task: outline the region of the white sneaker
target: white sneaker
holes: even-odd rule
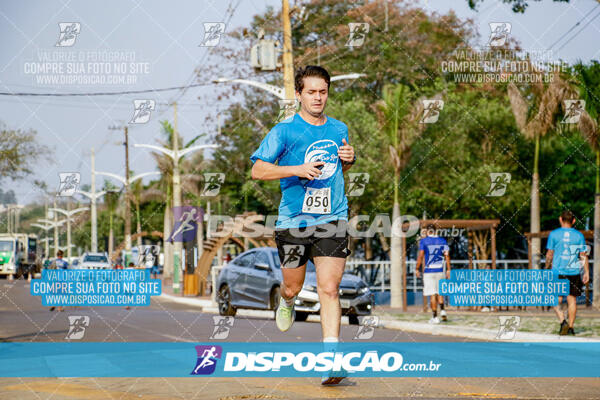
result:
[[[441,320],[445,322],[446,320],[447,322],[447,315],[445,310],[441,310],[440,314],[441,318]]]
[[[284,332],[288,330],[292,325],[295,319],[295,307],[293,303],[292,306],[287,306],[284,299],[280,298],[279,306],[276,311],[276,324],[280,331]]]
[[[431,324],[438,324],[440,323],[440,319],[437,317],[432,317],[429,321],[428,323]]]
[[[480,311],[483,312],[490,312],[490,311],[489,307],[485,306],[486,307],[482,307]]]

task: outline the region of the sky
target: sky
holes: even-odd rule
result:
[[[194,70],[198,70],[219,55],[203,45],[205,22],[226,22],[226,31],[249,24],[254,15],[264,12],[267,6],[282,7],[279,0],[162,1],[109,0],[100,2],[70,0],[41,0],[24,2],[0,1],[0,36],[3,50],[0,54],[0,92],[69,93],[118,92],[184,86],[192,81]],[[15,190],[19,203],[26,204],[39,200],[40,191],[32,184],[34,179],[45,181],[51,191],[59,187],[59,172],[81,172],[81,185],[90,184],[90,148],[96,148],[96,170],[124,175],[123,126],[134,117],[134,99],[149,99],[148,95],[124,94],[117,96],[79,97],[34,97],[0,96],[0,120],[10,129],[37,130],[38,141],[50,149],[50,160],[37,163],[33,176],[18,182],[2,179],[2,190]],[[469,10],[466,0],[419,0],[419,5],[432,12],[446,13],[452,10],[462,19],[472,18],[481,36],[481,44],[488,40],[490,22],[511,22],[511,34],[526,50],[551,52],[553,58],[573,62],[600,58],[599,34],[600,30],[600,9],[596,0],[574,0],[570,2],[532,1],[525,14],[517,14],[499,0],[484,0],[477,11]],[[202,102],[197,97],[208,98],[214,89],[210,85],[188,89],[182,96],[178,90],[151,94],[156,103],[150,120],[143,124],[129,124],[130,148],[130,167],[136,174],[157,170],[148,149],[132,147],[136,143],[155,144],[160,135],[159,121],[173,116],[173,108],[168,105],[176,98],[178,102],[178,130],[186,141],[204,132],[216,131],[216,126],[204,126],[204,115],[226,108],[226,104]],[[79,32],[72,46],[57,47],[61,23],[79,23]],[[79,80],[73,82],[50,83],[39,65],[46,62],[55,69],[62,63],[63,71],[50,75]],[[100,76],[117,82],[99,83],[92,81]],[[203,83],[215,78],[200,74]],[[80,60],[90,70],[79,71]],[[113,56],[107,67],[103,60]],[[112,68],[108,74],[101,68]]]

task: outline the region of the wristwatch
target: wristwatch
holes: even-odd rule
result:
[[[342,164],[345,165],[353,165],[356,161],[357,158],[355,153],[353,160],[350,162],[342,161]]]

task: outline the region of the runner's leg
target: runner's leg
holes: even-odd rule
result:
[[[281,296],[284,300],[289,300],[296,296],[301,290],[304,282],[305,277],[306,263],[305,264],[296,268],[281,268],[283,279],[280,290]]]
[[[560,295],[558,298],[558,305],[553,307],[559,321],[561,323],[565,320],[564,315],[561,309],[562,298]]]
[[[333,337],[338,338],[340,330],[341,308],[339,301],[339,287],[345,267],[346,258],[319,256],[321,257],[314,257],[314,261],[317,275],[317,290],[321,306],[320,314],[321,316],[321,323],[323,338]]]
[[[576,316],[577,305],[576,304],[576,297],[571,295],[567,295],[568,313],[568,323],[570,328],[573,328]]]

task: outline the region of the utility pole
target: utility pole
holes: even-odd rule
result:
[[[292,45],[292,35],[290,17],[289,0],[282,0],[282,20],[284,41],[283,46],[283,56],[282,54],[285,101],[289,103],[286,106],[285,118],[295,115],[295,107],[292,106],[295,104],[294,75]]]
[[[119,130],[123,129],[124,133],[125,159],[125,226],[125,248],[126,252],[131,252],[131,213],[130,196],[129,179],[130,171],[129,167],[128,126],[126,125],[122,127],[120,126],[113,126],[108,129],[115,130]]]

